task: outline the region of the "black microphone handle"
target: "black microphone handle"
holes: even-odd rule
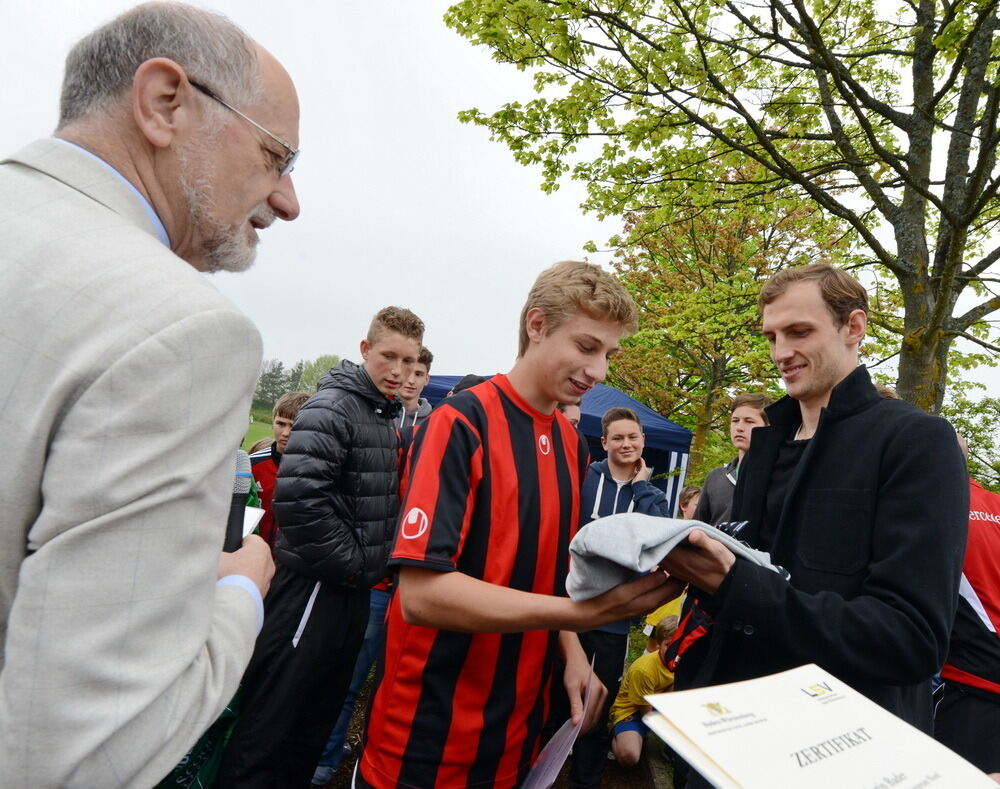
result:
[[[223,550],[225,552],[234,552],[242,546],[245,511],[249,495],[245,493],[241,494],[233,493],[232,497],[231,506],[228,519]]]

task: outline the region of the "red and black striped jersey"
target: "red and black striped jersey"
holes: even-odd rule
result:
[[[498,585],[547,595],[565,595],[569,543],[578,525],[581,483],[590,459],[581,437],[561,413],[546,416],[528,405],[504,376],[500,375],[448,400],[423,424],[411,451],[404,483],[404,501],[390,564],[459,572]],[[549,690],[557,657],[557,632],[544,631],[504,634],[469,634],[406,624],[398,591],[390,605],[382,676],[372,706],[361,769],[364,780],[376,789],[488,787],[496,789],[519,786],[537,753],[540,733],[548,712]]]

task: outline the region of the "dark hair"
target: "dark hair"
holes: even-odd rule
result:
[[[626,407],[612,407],[605,412],[601,419],[602,429],[602,436],[606,437],[609,425],[615,421],[624,420],[630,420],[636,422],[642,430],[641,422],[636,414],[633,410]]]
[[[422,346],[417,359],[417,363],[425,365],[429,374],[429,372],[434,358],[431,351],[427,348]]]
[[[483,383],[488,380],[486,377],[473,374],[467,374],[460,379],[455,385],[450,392],[450,394],[455,394]]]
[[[786,292],[789,287],[795,283],[809,281],[817,282],[823,300],[830,311],[837,326],[843,326],[852,311],[859,309],[868,314],[868,296],[862,285],[854,278],[841,269],[825,264],[812,264],[803,267],[786,269],[774,274],[762,287],[758,301],[759,310],[762,314],[764,307]]]

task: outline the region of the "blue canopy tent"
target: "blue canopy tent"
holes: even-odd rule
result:
[[[635,411],[642,423],[645,436],[644,458],[653,471],[653,483],[664,491],[672,509],[676,512],[678,494],[684,485],[692,435],[691,431],[669,420],[616,388],[599,384],[586,394],[581,403],[582,416],[579,428],[587,440],[592,458],[596,460],[605,459],[606,453],[601,446],[601,417],[611,407],[626,407]],[[423,394],[435,407],[463,376],[433,375]]]

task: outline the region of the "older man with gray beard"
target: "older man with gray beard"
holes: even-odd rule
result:
[[[255,327],[198,272],[249,267],[259,231],[277,218],[293,220],[300,212],[289,174],[297,153],[298,102],[292,82],[277,60],[227,20],[180,4],[154,3],[134,8],[80,41],[67,59],[56,137],[35,142],[0,164],[0,428],[7,437],[0,465],[0,541],[0,787],[152,786],[171,769],[232,697],[253,648],[273,567],[266,544],[253,536],[235,553],[220,554],[233,476],[233,450],[239,444],[261,357],[261,341]]]

